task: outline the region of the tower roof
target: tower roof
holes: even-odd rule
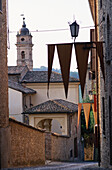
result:
[[[23,23],[22,27],[19,31],[19,35],[29,35],[29,29],[27,27],[26,29],[25,18],[23,18]]]

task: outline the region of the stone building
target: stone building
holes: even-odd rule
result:
[[[17,34],[17,44],[16,42],[17,50],[17,66],[9,66],[8,68],[9,88],[10,90],[10,85],[15,84],[17,85],[14,87],[20,87],[28,89],[37,92],[32,95],[32,94],[23,95],[21,99],[20,110],[18,114],[18,118],[19,118],[20,116],[22,121],[22,117],[21,113],[27,109],[28,109],[33,106],[35,106],[42,103],[47,101],[48,99],[47,93],[48,73],[47,71],[33,71],[32,49],[33,46],[32,41],[32,37],[30,33],[28,28],[26,28],[25,20],[23,17],[23,23],[22,27]],[[49,99],[64,99],[71,102],[78,104],[79,100],[79,80],[75,78],[70,77],[69,84],[68,98],[66,99],[65,97],[63,84],[62,75],[58,73],[54,72],[51,75],[51,82],[49,92]],[[9,98],[9,105],[11,109],[12,107],[12,111],[9,110],[9,115],[16,118],[17,118],[17,116],[15,117],[14,112],[18,113],[17,112],[15,108],[14,104],[11,100],[10,95]],[[15,90],[13,85],[13,98],[19,90]],[[16,119],[19,121],[21,119]],[[9,94],[11,94],[10,91]]]
[[[65,147],[67,147],[69,148],[67,153],[64,154],[67,155],[66,159],[74,161],[75,159],[80,160],[84,159],[82,158],[83,156],[81,152],[82,151],[81,136],[81,130],[80,125],[77,129],[78,110],[78,105],[71,102],[66,101],[61,99],[57,99],[55,100],[49,100],[43,103],[26,110],[26,111],[21,114],[29,115],[29,125],[33,126],[36,128],[40,128],[50,133],[54,133],[61,136],[62,137],[68,137],[68,147],[65,143]],[[64,155],[62,159],[65,160]]]
[[[35,91],[32,89],[26,87],[17,82],[16,82],[9,80],[8,83],[8,90],[9,106],[9,114],[10,118],[12,118],[21,122],[25,122],[25,117],[21,114],[23,111],[25,106],[24,101],[26,100],[30,101],[27,103],[29,108],[30,106],[31,108],[31,99],[34,94],[35,96],[36,91]],[[29,123],[27,122],[26,122],[27,124]]]
[[[98,73],[99,75],[99,99],[100,123],[100,141],[101,145],[100,149],[101,159],[101,166],[106,167],[111,167],[112,169],[112,98],[112,57],[111,53],[112,49],[112,35],[111,37],[112,29],[112,25],[111,27],[112,19],[112,9],[111,11],[112,5],[112,1],[110,0],[104,1],[106,0],[89,0],[91,10],[94,21],[95,21],[95,14],[94,16],[95,10],[95,2],[96,4],[96,10],[97,16],[96,14],[97,20],[96,25],[97,23],[97,28],[98,34],[97,32],[98,40],[99,41],[104,41],[103,45],[104,49],[103,52],[104,58],[103,56],[104,62],[105,76],[105,80],[104,82],[102,74],[100,70],[100,68]]]
[[[99,39],[100,41],[104,41],[104,52],[105,70],[105,83],[103,80],[101,74],[101,87],[100,85],[101,93],[101,134],[101,160],[102,166],[108,167],[111,165],[112,168],[112,54],[112,24],[111,26],[112,20],[112,1],[110,0],[106,1],[102,0],[100,0],[98,4],[99,23]]]

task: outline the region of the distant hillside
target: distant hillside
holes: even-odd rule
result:
[[[47,71],[49,69],[47,67],[43,66],[39,67],[41,68],[33,68],[33,71]],[[77,72],[73,71],[75,72],[70,72],[70,77],[73,77],[79,79],[79,77],[78,72]],[[61,70],[59,69],[54,69],[53,67],[52,71],[56,72],[61,73]]]

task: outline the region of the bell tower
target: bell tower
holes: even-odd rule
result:
[[[18,31],[16,36],[17,38],[17,44],[16,42],[17,50],[17,66],[26,66],[26,64],[30,71],[34,70],[33,69],[33,65],[32,54],[32,48],[33,46],[32,41],[32,37],[31,33],[30,33],[28,28],[26,28],[25,19],[24,17],[23,19],[23,23],[22,28]]]

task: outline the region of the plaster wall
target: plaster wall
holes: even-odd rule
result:
[[[23,122],[23,117],[21,113],[23,112],[23,105],[22,96],[22,92],[17,91],[10,88],[8,89],[9,99],[9,116],[14,118],[19,121]]]
[[[69,84],[68,95],[67,99],[66,100],[65,94],[64,87],[62,83],[52,83],[50,84],[49,93],[49,97],[48,99],[47,92],[47,83],[28,83],[30,84],[26,84],[26,86],[33,89],[37,92],[36,95],[32,96],[32,102],[34,106],[38,104],[40,104],[48,100],[57,99],[61,99],[78,104],[79,100],[79,83],[71,83]]]
[[[32,126],[37,127],[39,122],[42,120],[46,119],[50,119],[58,121],[61,126],[60,130],[62,133],[62,135],[68,135],[67,128],[67,114],[65,113],[59,114],[61,113],[55,114],[56,113],[52,114],[54,113],[50,114],[35,114],[29,115],[29,124]],[[54,124],[52,122],[52,127],[55,127],[55,121]],[[55,129],[54,130],[55,132]]]

